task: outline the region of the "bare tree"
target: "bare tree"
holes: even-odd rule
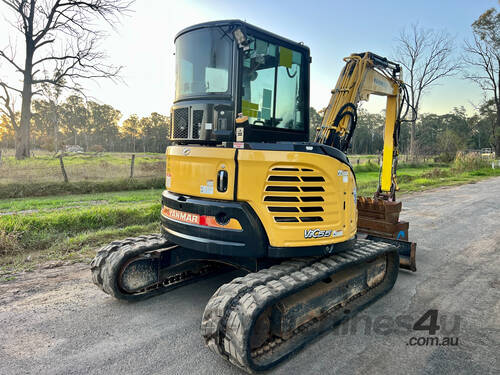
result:
[[[115,78],[122,68],[105,64],[106,55],[98,48],[98,43],[105,33],[97,28],[95,21],[103,20],[112,25],[118,21],[118,17],[129,8],[131,1],[121,0],[0,0],[13,16],[11,26],[22,34],[24,54],[21,59],[16,58],[15,47],[12,42],[5,48],[0,50],[0,61],[6,62],[21,79],[0,80],[2,91],[0,95],[1,105],[0,110],[9,117],[16,134],[16,159],[30,157],[30,136],[31,102],[34,95],[39,94],[41,85],[47,84],[81,91],[80,79]],[[16,121],[13,97],[21,95],[21,120]],[[22,85],[16,86],[15,82],[21,81]]]
[[[492,143],[495,148],[496,155],[500,155],[500,14],[493,7],[485,12],[472,24],[473,34],[473,41],[465,41],[465,47],[466,55],[464,59],[469,70],[465,72],[465,78],[472,80],[480,86],[482,90],[491,95],[496,109],[495,119],[491,125]]]
[[[459,61],[454,59],[453,55],[454,47],[454,41],[446,31],[437,31],[422,28],[413,23],[409,28],[402,31],[397,41],[396,56],[394,60],[401,64],[405,70],[403,74],[404,81],[408,85],[410,105],[415,109],[415,115],[418,115],[423,94],[433,86],[437,84],[440,79],[456,74],[460,66]],[[410,123],[410,155],[415,157],[417,150],[417,141],[415,137],[416,131],[416,116]]]

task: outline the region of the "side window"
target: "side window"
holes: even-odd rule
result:
[[[250,45],[250,49],[246,51],[243,62],[242,81],[242,113],[249,117],[249,123],[252,125],[267,126],[272,126],[273,109],[274,105],[275,71],[277,62],[277,46],[255,38]]]
[[[241,105],[243,115],[248,116],[250,125],[272,127],[303,131],[305,126],[304,115],[304,89],[301,82],[302,54],[282,46],[278,46],[269,42],[254,38],[250,42],[248,50],[244,52],[242,71],[242,98]]]
[[[303,94],[303,90],[301,86],[301,76],[302,54],[283,47],[279,47],[279,63],[277,77],[276,114],[275,112],[276,127],[297,130],[304,130]]]

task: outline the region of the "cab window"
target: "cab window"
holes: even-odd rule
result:
[[[250,125],[272,127],[304,131],[303,89],[301,79],[302,54],[287,48],[256,38],[251,38],[248,51],[244,51],[242,67],[242,83],[241,112],[248,117]]]
[[[280,47],[280,54],[279,65],[277,68],[277,80],[276,109],[275,118],[277,127],[296,130],[303,130],[304,126],[303,117],[303,107],[300,80],[301,76],[302,54],[291,50]]]

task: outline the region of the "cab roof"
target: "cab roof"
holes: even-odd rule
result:
[[[295,49],[301,50],[305,52],[309,55],[310,51],[309,47],[308,47],[301,42],[296,42],[263,29],[238,19],[234,19],[230,20],[226,20],[212,21],[193,25],[183,29],[175,35],[174,42],[180,36],[186,33],[199,29],[212,27],[233,26],[235,28],[239,26],[257,36],[260,34],[265,36],[271,39],[275,39],[279,45],[289,46]]]

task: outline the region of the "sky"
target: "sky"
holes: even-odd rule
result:
[[[454,58],[459,58],[464,39],[471,37],[471,23],[488,8],[498,7],[498,0],[466,0],[372,1],[358,0],[354,2],[332,0],[328,1],[281,1],[187,0],[183,1],[157,0],[137,0],[129,13],[111,30],[107,39],[102,42],[102,47],[108,56],[108,61],[115,65],[123,65],[122,80],[116,83],[108,80],[84,83],[89,96],[101,103],[109,104],[123,112],[122,120],[134,113],[144,117],[153,112],[169,114],[174,95],[175,73],[174,38],[177,32],[187,26],[206,21],[237,18],[298,42],[303,41],[311,50],[311,106],[320,109],[326,106],[343,64],[342,58],[354,52],[370,51],[389,58],[395,57],[395,46],[397,37],[404,28],[416,23],[425,28],[445,30],[456,39],[456,47]],[[444,79],[423,98],[422,112],[446,113],[458,106],[465,106],[469,111],[482,100],[482,91],[471,82],[458,76]],[[12,38],[14,32],[5,20],[10,15],[1,7],[0,30],[0,46],[5,47]],[[377,112],[384,108],[384,98],[372,96],[369,102],[362,106],[372,112]]]

